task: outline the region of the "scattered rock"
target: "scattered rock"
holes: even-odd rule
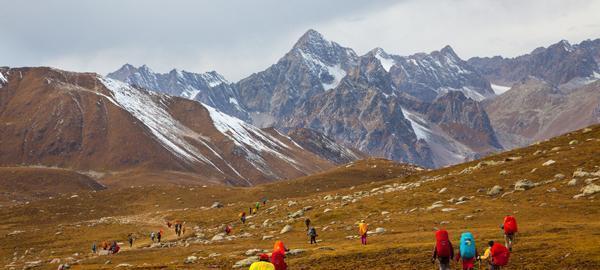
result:
[[[328,201],[334,200],[334,197],[331,195],[327,195],[322,199]]]
[[[289,225],[285,225],[280,232],[280,234],[284,234],[288,232],[292,231],[293,227],[292,226],[288,224]]]
[[[552,188],[547,190],[547,192],[554,193],[552,192],[557,192],[558,190],[554,187]]]
[[[454,208],[444,208],[440,210],[443,212],[448,212],[455,211],[458,209]]]
[[[325,209],[324,209],[323,213],[327,213],[332,211],[332,209],[327,208]]]
[[[563,174],[562,174],[558,173],[560,174],[555,174],[554,177],[554,179],[558,180],[562,180],[566,178],[567,177]]]
[[[567,184],[569,186],[573,186],[577,185],[578,180],[575,178],[571,179]]]
[[[544,166],[548,166],[552,165],[556,163],[557,162],[553,160],[549,160],[545,162],[541,165]]]
[[[499,172],[499,176],[500,175],[504,176],[510,174],[510,171],[506,170],[503,170]]]
[[[304,206],[302,210],[304,211],[304,212],[312,210],[314,208],[311,206],[305,206],[305,208]]]
[[[272,235],[264,235],[262,238],[262,240],[268,240],[274,238],[274,236]]]
[[[304,214],[304,210],[300,209],[302,210],[299,210],[289,215],[290,218],[298,218],[303,216]]]
[[[575,145],[579,143],[577,140],[573,140],[569,142],[569,145]]]
[[[118,268],[128,268],[133,267],[133,265],[126,263],[123,263],[119,264],[115,267]]]
[[[380,234],[385,232],[386,231],[385,228],[379,227],[375,229],[375,233]]]
[[[245,252],[246,257],[247,256],[252,256],[256,255],[263,252],[262,251],[261,249],[250,249]]]
[[[237,261],[232,267],[235,268],[247,267],[251,265],[253,263],[259,261],[259,257],[257,256],[252,256],[245,259]]]
[[[599,179],[600,178],[589,178],[585,180],[586,185],[587,184],[591,184],[595,181]]]
[[[184,260],[184,264],[192,264],[196,263],[198,258],[195,256],[189,256]]]
[[[53,259],[48,263],[53,264],[58,264],[62,261],[58,258],[55,258]]]
[[[529,180],[525,179],[524,179],[516,182],[515,185],[514,190],[520,191],[524,191],[532,188],[536,186],[536,184]]]
[[[503,190],[502,186],[496,185],[490,189],[487,193],[488,195],[492,196],[496,196],[500,194]]]
[[[293,206],[297,204],[297,202],[293,201],[288,201],[288,207],[289,207]]]
[[[212,241],[220,241],[224,240],[224,238],[223,234],[218,234],[214,236],[213,236],[211,240]]]
[[[446,225],[450,223],[450,221],[442,221],[441,220],[440,225]]]
[[[223,204],[220,202],[214,202],[211,207],[212,208],[223,208]]]
[[[590,132],[593,130],[590,128],[586,128],[582,130],[582,133],[585,134]]]
[[[441,189],[440,189],[438,193],[441,193],[439,194],[446,192],[447,190],[447,188],[445,187]]]
[[[290,250],[285,254],[292,256],[298,255],[307,251],[304,249],[292,249]]]
[[[387,215],[390,213],[387,211],[382,211],[381,214],[383,215]]]
[[[594,194],[600,192],[600,185],[598,185],[591,183],[593,184],[588,184],[588,185],[581,189],[583,196],[586,196]]]

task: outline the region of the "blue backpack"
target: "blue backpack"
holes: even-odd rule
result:
[[[465,232],[461,234],[460,245],[460,256],[464,259],[470,259],[474,257],[475,257],[476,250],[475,241],[473,235],[469,232]]]

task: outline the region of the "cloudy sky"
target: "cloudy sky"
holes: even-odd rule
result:
[[[589,38],[600,38],[600,1],[524,0],[459,0],[449,1],[409,0],[403,1],[297,0],[220,0],[216,1],[154,0],[99,0],[95,1],[67,0],[44,1],[22,0],[0,0],[0,66],[52,66],[70,70],[105,73],[115,70],[125,63],[137,65],[147,64],[156,71],[165,72],[175,67],[197,72],[216,70],[234,81],[265,68],[277,61],[307,29],[313,28],[327,37],[362,54],[375,47],[381,47],[389,52],[402,55],[439,49],[447,44],[451,45],[461,57],[502,55],[514,56],[528,52],[539,46],[546,46],[565,38],[574,44]]]

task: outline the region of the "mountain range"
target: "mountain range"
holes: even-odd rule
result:
[[[362,153],[337,145],[330,139],[320,134],[309,136],[294,136],[298,141],[307,138],[306,142],[296,141],[272,128],[261,129],[203,103],[141,89],[129,84],[92,73],[78,73],[40,67],[36,68],[1,68],[0,97],[0,166],[35,166],[58,167],[77,171],[103,175],[121,172],[141,171],[158,173],[181,172],[197,175],[203,182],[246,186],[278,179],[307,175],[364,157]]]

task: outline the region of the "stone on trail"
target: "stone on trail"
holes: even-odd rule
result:
[[[380,234],[385,232],[386,231],[385,228],[379,227],[375,229],[375,233]]]
[[[133,265],[126,263],[123,263],[119,264],[115,267],[118,268],[128,268],[133,267]]]
[[[212,208],[223,208],[223,204],[220,202],[214,202],[211,207]]]
[[[303,216],[304,214],[304,210],[300,209],[302,210],[299,210],[289,215],[290,218],[298,218]]]
[[[532,188],[536,186],[536,184],[535,183],[531,181],[526,179],[524,179],[517,181],[515,184],[514,190],[520,191],[524,191]]]
[[[289,225],[285,225],[280,232],[280,234],[284,234],[291,231],[292,230],[292,226],[288,224]]]
[[[544,166],[548,166],[552,165],[556,163],[557,162],[553,160],[549,160],[545,162],[541,165]]]
[[[292,249],[290,250],[289,250],[286,254],[291,256],[298,255],[307,251],[304,249]]]
[[[257,256],[252,256],[247,258],[236,262],[233,266],[233,268],[237,268],[246,267],[250,266],[252,263],[259,261],[259,257]]]
[[[198,258],[195,256],[189,256],[184,260],[184,264],[192,264],[196,263]]]
[[[496,185],[490,189],[487,193],[488,195],[492,196],[496,196],[500,194],[503,190],[502,186]]]
[[[253,256],[263,252],[262,249],[250,249],[245,252],[246,257],[247,256]]]
[[[328,208],[327,208],[322,212],[325,213],[330,212],[333,210]]]
[[[274,236],[272,235],[264,235],[262,238],[262,240],[268,240],[274,238]]]
[[[441,193],[439,194],[446,192],[447,190],[447,188],[445,187],[441,189],[440,189],[438,193]]]
[[[443,212],[448,212],[455,211],[458,209],[454,208],[444,208],[440,210]]]
[[[567,184],[569,186],[573,186],[577,185],[578,180],[575,178],[571,179]]]
[[[588,184],[588,185],[581,189],[583,196],[586,196],[594,194],[600,192],[600,185],[598,185],[591,183],[593,184]]]
[[[211,241],[220,241],[224,240],[224,237],[222,233],[218,234],[212,237]]]

